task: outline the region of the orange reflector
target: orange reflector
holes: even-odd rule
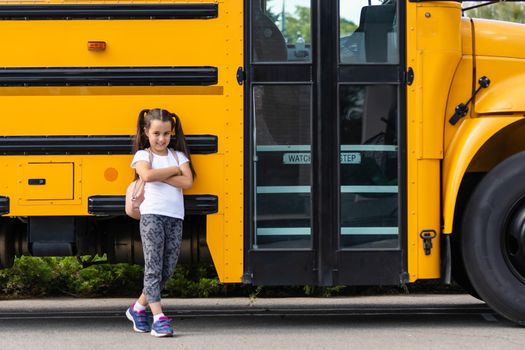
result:
[[[118,171],[114,168],[107,168],[104,172],[104,176],[106,180],[111,182],[115,181],[118,177]]]
[[[88,41],[88,50],[91,51],[104,51],[106,48],[106,42],[104,41]]]

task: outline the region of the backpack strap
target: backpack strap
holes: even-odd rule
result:
[[[150,166],[152,167],[153,156],[153,152],[151,152],[150,148],[145,149],[148,151],[149,157]]]
[[[170,150],[176,160],[178,165],[176,166],[180,166],[180,164],[179,159],[177,153],[174,149],[170,148],[169,150]]]

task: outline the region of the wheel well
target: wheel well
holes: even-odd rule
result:
[[[477,186],[484,176],[497,165],[514,154],[525,151],[525,121],[520,121],[504,128],[492,136],[478,151],[471,161],[463,178],[457,195],[454,214],[453,233],[451,237],[453,260],[454,265],[454,255],[458,256],[461,227],[464,211],[472,194],[473,194]]]
[[[479,183],[482,179],[486,173],[480,172],[472,172],[470,173],[466,173],[461,183],[457,198],[456,209],[454,215],[453,236],[457,236],[460,231],[463,214],[469,200],[476,188]]]
[[[497,165],[509,157],[515,154],[525,150],[525,121],[519,121],[504,128],[491,137],[478,151],[470,163],[466,171],[468,173],[487,173]]]
[[[461,183],[456,199],[452,232],[451,239],[452,271],[453,278],[470,293],[474,291],[465,270],[462,256],[461,239],[461,230],[464,213],[469,201],[483,177],[497,165],[514,154],[525,151],[525,122],[519,122],[511,125],[504,128],[490,138],[478,151],[469,165]]]
[[[525,121],[512,124],[504,128],[491,137],[477,152],[470,163],[460,185],[456,201],[454,216],[453,233],[459,233],[464,210],[473,192],[485,174],[489,172],[497,165],[514,154],[525,151]]]

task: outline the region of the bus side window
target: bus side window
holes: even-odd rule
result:
[[[355,31],[350,35],[340,39],[341,51],[340,49],[341,63],[353,64],[376,63],[389,63],[394,64],[398,62],[397,47],[397,36],[395,23],[396,17],[396,7],[394,2],[389,4],[366,6],[362,7],[359,21],[359,25]]]

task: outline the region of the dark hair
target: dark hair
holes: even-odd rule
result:
[[[171,138],[170,145],[172,147],[177,151],[183,152],[189,160],[189,164],[193,177],[196,177],[196,173],[192,164],[190,153],[188,149],[180,118],[176,114],[160,108],[153,109],[145,109],[141,111],[138,116],[136,133],[133,144],[133,152],[150,147],[149,140],[145,133],[145,129],[149,129],[153,120],[158,120],[162,122],[171,122],[171,130],[174,135],[175,136]]]

